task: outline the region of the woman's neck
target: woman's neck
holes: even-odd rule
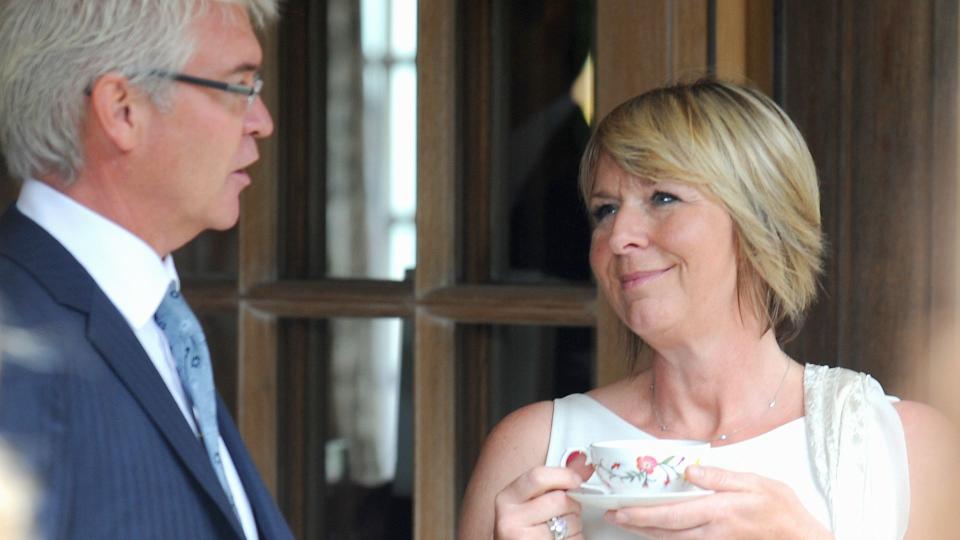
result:
[[[655,349],[651,368],[647,376],[638,378],[640,387],[636,390],[645,394],[650,407],[647,424],[653,424],[655,435],[671,438],[694,438],[727,442],[764,432],[785,416],[796,417],[796,405],[800,402],[802,411],[802,370],[780,348],[771,329],[758,339],[745,333],[692,343],[665,351]]]

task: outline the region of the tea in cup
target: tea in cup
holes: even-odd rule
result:
[[[591,444],[588,449],[572,448],[566,451],[560,463],[567,464],[578,452],[588,456],[588,464],[595,466],[594,475],[598,477],[610,494],[651,494],[684,491],[698,488],[685,480],[685,471],[688,466],[698,464],[710,448],[710,442],[692,440],[642,439],[638,440],[620,440],[602,441]]]

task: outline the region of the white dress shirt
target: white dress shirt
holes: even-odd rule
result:
[[[165,335],[156,323],[153,317],[172,281],[180,285],[172,255],[161,259],[155,251],[143,241],[122,227],[87,208],[35,178],[24,181],[17,203],[18,209],[54,237],[85,269],[128,323],[164,382],[193,432],[199,437],[194,415],[190,407],[176,369],[176,365]],[[221,437],[219,443],[225,474],[247,540],[258,540],[257,528],[251,507],[231,456]]]

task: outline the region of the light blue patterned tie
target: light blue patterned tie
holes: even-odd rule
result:
[[[210,461],[231,506],[236,511],[232,495],[227,482],[220,454],[216,401],[211,362],[204,334],[196,317],[176,287],[176,283],[171,283],[154,317],[158,325],[167,337],[181,382],[193,407],[202,440]]]

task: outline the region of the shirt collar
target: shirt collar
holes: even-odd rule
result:
[[[90,275],[112,303],[134,329],[139,329],[151,320],[172,280],[179,289],[179,280],[171,254],[162,260],[151,247],[132,233],[42,182],[34,179],[26,179],[23,184],[17,203],[17,208],[62,244]]]

